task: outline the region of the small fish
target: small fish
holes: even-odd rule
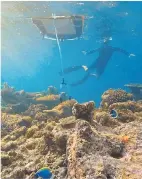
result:
[[[116,15],[122,17],[128,16],[128,12],[121,12]]]
[[[51,171],[46,167],[42,168],[36,172],[34,178],[36,179],[40,177],[43,179],[46,179],[44,178],[48,179],[52,179],[54,177]]]
[[[116,118],[118,117],[118,114],[116,110],[112,109],[110,112],[111,117]]]
[[[84,3],[75,3],[78,5],[84,5]]]

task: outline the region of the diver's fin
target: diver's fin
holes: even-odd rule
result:
[[[89,75],[93,76],[98,77],[98,75],[94,73],[92,75],[92,73]]]
[[[83,65],[82,64],[82,68],[86,71],[88,70],[88,67]]]

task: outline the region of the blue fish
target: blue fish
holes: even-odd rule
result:
[[[43,168],[42,168],[36,172],[34,178],[35,176],[35,179],[39,178],[40,177],[43,179],[49,179],[53,178],[52,172],[46,167],[45,167]]]
[[[116,110],[112,109],[110,112],[111,117],[116,118],[118,117],[118,114]]]

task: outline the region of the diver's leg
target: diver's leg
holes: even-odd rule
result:
[[[105,69],[103,66],[101,67],[96,68],[96,71],[97,79],[101,78],[100,77],[103,73]]]
[[[79,70],[83,68],[82,66],[74,66],[66,68],[62,71],[64,72],[59,72],[60,75],[62,75],[62,73],[67,74],[72,72],[75,71]]]
[[[75,86],[79,85],[83,83],[89,78],[90,74],[91,73],[87,73],[84,77],[84,78],[74,83],[70,84],[70,86]]]

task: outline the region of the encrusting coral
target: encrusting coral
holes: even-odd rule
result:
[[[101,107],[104,109],[108,109],[110,105],[114,104],[112,103],[125,102],[133,99],[133,95],[130,93],[128,93],[123,90],[120,89],[116,90],[110,89],[106,91],[105,91],[102,96]]]
[[[93,101],[90,101],[90,102],[82,104],[76,103],[74,105],[72,109],[72,111],[73,115],[77,118],[75,119],[83,119],[89,122],[91,122],[93,120],[93,116],[94,110],[95,105]]]

